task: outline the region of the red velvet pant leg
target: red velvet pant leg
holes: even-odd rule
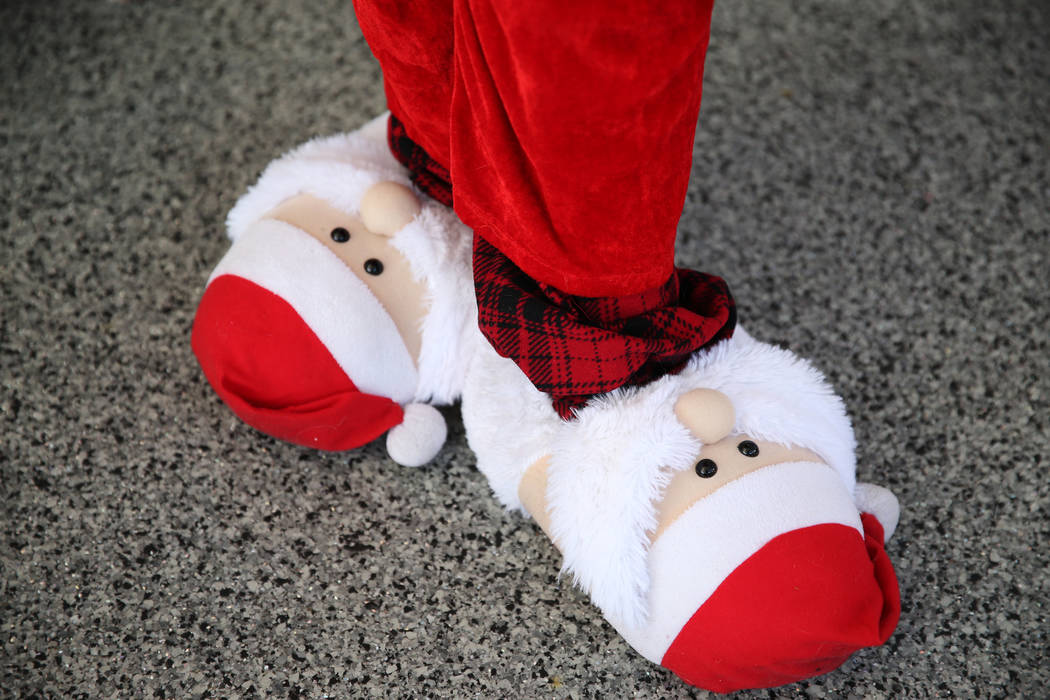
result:
[[[404,126],[407,136],[447,171],[450,161],[449,133],[451,121],[450,114],[454,73],[453,46],[453,0],[354,0],[356,17],[369,46],[382,69],[388,107]]]
[[[476,230],[475,277],[481,330],[500,354],[512,358],[539,389],[550,393],[563,417],[593,394],[647,381],[679,368],[692,351],[731,334],[736,320],[732,300],[722,279],[673,267],[674,237],[687,187],[710,20],[711,1],[671,3],[657,8],[592,1],[573,3],[453,0],[450,15],[448,2],[400,4],[357,2],[360,26],[382,66],[390,108],[404,123],[404,139],[391,137],[395,153],[419,176],[418,163],[436,172],[450,169],[456,212]],[[454,31],[450,46],[446,31],[450,20]]]
[[[712,0],[641,2],[528,0],[455,0],[455,85],[452,98],[451,168],[459,216],[533,278],[570,294],[592,297],[636,294],[663,284],[672,273],[675,235],[687,188],[710,24]]]
[[[594,297],[632,294],[659,286],[672,274],[675,232],[687,189],[710,22],[712,0],[661,3],[530,0],[429,0],[425,2],[356,2],[359,24],[382,67],[389,107],[404,124],[408,135],[450,171],[460,217],[533,278],[570,294]]]

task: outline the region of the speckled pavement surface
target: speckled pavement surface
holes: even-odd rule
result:
[[[294,11],[281,1],[0,3],[0,229],[4,233],[0,271],[0,695],[7,697],[704,697],[632,653],[569,581],[557,581],[558,555],[529,521],[502,513],[476,470],[455,411],[449,444],[428,469],[400,469],[376,446],[347,454],[321,454],[276,442],[241,425],[217,400],[198,371],[188,343],[193,310],[206,277],[226,247],[220,223],[235,198],[271,158],[308,137],[356,127],[385,106],[378,73],[345,0],[319,0]],[[890,546],[905,600],[899,628],[886,646],[862,652],[828,677],[744,697],[1046,697],[1047,665],[1050,346],[1050,178],[1050,17],[1043,1],[806,2],[721,4],[716,10],[694,174],[681,230],[680,261],[728,277],[752,333],[815,359],[842,393],[857,423],[861,478],[891,486],[903,504],[902,523]]]

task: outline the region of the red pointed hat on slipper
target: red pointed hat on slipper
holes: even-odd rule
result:
[[[858,485],[858,496],[853,498],[827,464],[799,462],[761,469],[728,484],[689,510],[655,541],[649,555],[651,609],[645,625],[619,630],[645,656],[671,670],[691,684],[719,692],[784,685],[834,670],[861,648],[883,644],[895,628],[900,612],[899,591],[894,569],[884,548],[885,532],[878,518],[896,521],[896,502],[881,514],[858,510],[866,494],[892,498],[887,490],[867,484]]]
[[[414,362],[390,316],[365,284],[329,248],[296,227],[264,216],[279,204],[299,194],[310,194],[351,215],[360,216],[365,193],[380,181],[410,186],[406,171],[392,159],[385,143],[385,119],[381,117],[357,132],[311,141],[270,164],[258,181],[231,210],[227,223],[232,246],[210,277],[194,321],[192,347],[211,386],[238,416],[262,432],[293,443],[326,450],[346,450],[365,444],[387,432],[387,450],[396,462],[417,467],[435,456],[447,435],[443,417],[429,403],[450,403],[459,397],[465,369],[465,346],[473,326],[473,300],[469,272],[470,233],[447,208],[419,194],[420,212],[390,238],[390,242],[408,261],[414,276],[426,287],[429,310],[423,322],[419,360]]]

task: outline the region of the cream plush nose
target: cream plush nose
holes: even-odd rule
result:
[[[692,432],[695,437],[705,444],[712,444],[720,441],[729,435],[735,423],[735,410],[729,398],[721,392],[713,389],[700,388],[690,391],[680,396],[675,405],[675,414],[679,421]]]
[[[392,236],[409,223],[421,211],[421,204],[412,190],[404,185],[389,181],[383,181],[374,185],[363,195],[360,205],[360,211],[362,222],[369,231],[381,236]]]

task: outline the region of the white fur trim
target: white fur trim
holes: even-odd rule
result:
[[[649,570],[651,581],[649,616],[646,625],[634,626],[608,615],[609,620],[630,645],[651,661],[659,663],[675,638],[691,617],[734,570],[771,540],[784,533],[819,524],[836,523],[852,527],[863,537],[859,516],[844,483],[825,464],[800,462],[766,467],[727,484],[693,506],[675,521],[654,543],[649,554]]]
[[[463,391],[462,414],[468,444],[475,453],[478,468],[487,478],[496,497],[507,509],[524,510],[518,495],[518,487],[528,467],[542,457],[550,455],[556,433],[563,423],[555,412],[547,395],[537,390],[513,361],[499,356],[478,331],[475,346]]]
[[[421,326],[422,340],[418,360],[419,382],[413,401],[449,404],[459,398],[465,381],[472,338],[478,334],[476,305],[471,268],[472,231],[461,223],[453,211],[421,195],[424,206],[415,219],[392,237],[390,243],[408,260],[415,279],[425,285],[428,309]]]
[[[681,386],[680,393],[699,387],[717,389],[730,397],[736,412],[735,433],[746,433],[758,439],[811,449],[837,471],[851,493],[855,485],[855,438],[844,404],[821,374],[811,363],[787,350],[757,341],[738,326],[734,336],[707,351],[695,354],[687,368],[677,376],[664,378]]]
[[[740,328],[734,337],[695,355],[681,373],[664,377],[644,387],[621,389],[599,397],[577,412],[578,421],[564,424],[553,446],[547,493],[553,536],[565,554],[564,570],[570,571],[605,614],[629,624],[640,624],[646,612],[648,532],[655,527],[654,504],[674,471],[690,468],[702,444],[675,418],[673,407],[678,395],[700,387],[720,390],[730,398],[736,411],[735,431],[758,439],[812,449],[833,467],[851,494],[855,483],[854,436],[841,401],[811,365],[790,352],[756,341]]]
[[[426,404],[411,403],[404,407],[403,421],[388,431],[386,441],[387,450],[391,458],[400,465],[411,467],[421,466],[432,459],[440,450],[447,436],[447,425],[441,413],[431,406]]]
[[[855,502],[859,510],[874,515],[884,529],[884,544],[888,542],[898,525],[900,513],[900,507],[898,499],[889,489],[870,483],[858,483],[855,490]]]
[[[378,141],[368,132],[355,131],[350,133],[314,139],[301,145],[268,165],[257,182],[240,198],[227,217],[227,227],[230,238],[236,240],[255,222],[283,201],[300,194],[313,195],[350,214],[357,214],[362,196],[374,184],[381,181],[391,181],[410,186],[408,174],[393,158],[385,142]]]
[[[599,397],[577,412],[577,421],[561,426],[551,447],[551,461],[548,473],[547,499],[551,520],[551,534],[564,553],[564,567],[608,616],[639,625],[644,619],[646,598],[649,586],[646,563],[650,532],[657,526],[654,504],[664,490],[674,468],[691,463],[701,445],[674,416],[675,387],[666,382],[647,391],[635,390],[621,391],[614,397]]]
[[[402,404],[412,400],[418,381],[416,369],[393,321],[365,284],[336,256],[317,240],[293,226],[276,220],[265,219],[254,223],[243,232],[214,270],[209,282],[222,275],[233,275],[250,281],[274,293],[287,302],[314,332],[354,384],[363,392],[387,397]]]
[[[706,387],[720,390],[730,398],[736,411],[735,432],[782,444],[808,448],[827,461],[851,495],[855,484],[854,435],[843,405],[817,370],[790,352],[755,340],[739,327],[732,338],[694,356],[680,374],[663,377],[643,387],[623,389],[598,397],[578,412],[576,421],[560,423],[546,396],[536,390],[512,362],[498,357],[482,340],[464,390],[463,413],[469,443],[478,455],[478,464],[501,501],[510,508],[521,507],[516,491],[526,468],[540,456],[551,455],[547,492],[552,534],[565,556],[563,566],[606,614],[627,624],[640,624],[646,615],[648,583],[648,534],[655,526],[654,505],[674,471],[690,468],[702,445],[676,419],[672,408],[677,397],[692,389]]]

